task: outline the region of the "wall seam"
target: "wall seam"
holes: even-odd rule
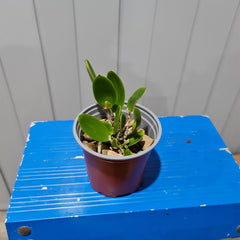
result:
[[[81,82],[79,64],[79,54],[78,39],[77,28],[76,13],[75,2],[76,1],[72,0],[73,12],[74,29],[75,44],[76,56],[77,70],[77,74],[79,90],[80,109],[82,109],[82,102],[83,102],[81,91]]]
[[[226,119],[220,132],[220,135],[223,135],[224,132],[226,127],[228,124],[230,117],[231,116],[235,105],[240,94],[240,88],[239,88],[237,93],[231,106],[230,110]],[[239,13],[240,0],[239,1],[236,12],[236,16],[236,18]],[[235,24],[235,19],[236,19],[235,17],[234,22]]]
[[[231,107],[228,115],[223,125],[223,127],[221,131],[220,130],[220,135],[223,135],[227,125],[228,125],[229,120],[232,114],[234,108],[237,102],[238,98],[239,96],[240,98],[240,88],[239,88],[237,93],[234,99],[233,103]]]
[[[147,61],[146,70],[144,78],[144,86],[147,88],[148,83],[147,78],[149,74],[150,63],[151,61],[151,57],[153,42],[154,33],[156,22],[156,18],[158,6],[158,0],[155,0],[155,5],[153,17],[152,22],[152,28],[151,32],[150,41],[148,57]],[[145,94],[142,99],[143,105],[145,105],[146,104],[145,99]]]
[[[16,107],[12,94],[10,87],[8,83],[7,77],[3,63],[1,57],[0,59],[0,65],[2,69],[3,75],[7,89],[10,99],[14,112],[14,114],[16,118],[19,130],[20,130],[20,132],[23,143],[24,145],[24,137],[23,130],[20,124],[20,119],[18,115]]]
[[[17,127],[18,126],[22,141],[23,146],[24,144],[24,136],[22,127],[21,127],[19,118],[15,104],[10,87],[8,83],[6,72],[1,58],[0,56],[0,66],[2,70],[3,74],[3,76],[7,89],[10,100],[13,110],[17,123]],[[0,165],[0,174],[2,177],[4,183],[9,194],[9,197],[11,194],[11,190],[10,185],[9,185],[5,176],[2,170],[2,168]]]
[[[231,37],[233,27],[235,23],[238,11],[240,5],[240,1],[239,1],[234,14],[233,17],[229,30],[228,35],[225,42],[222,53],[215,73],[213,81],[211,85],[209,93],[207,99],[204,109],[203,113],[204,115],[207,111],[208,106],[211,99],[215,84],[216,84],[219,74],[223,61],[225,53],[229,43],[229,41]]]
[[[11,196],[11,191],[6,179],[3,173],[1,166],[0,167],[0,176],[2,179],[3,183],[5,186],[8,193],[9,197]]]
[[[120,57],[120,48],[121,50],[120,42],[121,26],[121,0],[119,0],[118,3],[118,29],[117,44],[117,56],[116,71],[118,75],[119,73]]]
[[[200,2],[200,0],[198,0],[194,16],[190,32],[190,35],[188,41],[184,58],[184,60],[182,68],[180,75],[180,77],[177,88],[177,92],[175,98],[172,113],[172,115],[175,115],[176,113],[177,103],[179,99],[180,93],[181,88],[185,71],[188,57],[192,41],[193,34],[197,18],[199,10]]]
[[[48,89],[50,103],[51,111],[52,109],[53,120],[56,120],[56,116],[53,102],[51,86],[50,86],[48,70],[47,71],[47,66],[46,59],[44,51],[42,39],[41,35],[39,22],[37,12],[35,1],[36,0],[33,0],[32,3],[33,3],[33,7],[35,18],[37,30],[40,44],[41,51],[43,60],[43,64],[46,77],[46,81]]]

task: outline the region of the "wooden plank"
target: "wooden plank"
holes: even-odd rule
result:
[[[57,0],[50,1],[46,0],[35,1],[36,9],[40,31],[46,63],[53,103],[56,119],[73,119],[80,110],[80,91],[79,84],[76,48],[75,39],[74,19],[73,10],[73,1]]]
[[[236,11],[236,16],[234,20],[232,28],[226,48],[217,74],[215,83],[209,101],[206,111],[206,114],[210,115],[217,128],[219,132],[222,132],[225,123],[231,110],[232,105],[240,88],[240,80],[239,82],[240,70],[239,64],[240,62],[240,49],[239,45],[240,39],[240,8],[238,5],[238,11]],[[238,124],[231,127],[238,129]],[[227,137],[231,140],[231,135]]]
[[[118,36],[118,26],[119,4],[118,0],[94,0],[90,1],[74,1],[76,24],[78,53],[80,70],[81,98],[82,108],[83,108],[95,102],[92,92],[91,83],[84,65],[84,59],[89,59],[93,66],[96,73],[105,75],[110,70],[116,71],[117,69]]]
[[[181,79],[181,83],[176,104],[175,114],[199,114],[204,113],[204,110],[209,93],[217,71],[219,62],[221,58],[228,36],[238,2],[237,0],[232,0],[228,1],[222,0],[217,1],[200,1],[199,11],[194,28],[192,39],[184,71],[183,78]]]
[[[235,155],[233,156],[236,162],[237,162],[240,168],[240,154]]]
[[[12,189],[17,175],[18,168],[21,158],[22,150],[23,152],[24,142],[23,136],[21,133],[20,127],[14,106],[7,84],[7,80],[4,71],[3,66],[0,58],[0,107],[1,111],[0,138],[1,153],[0,164],[1,169],[6,179],[10,191]]]
[[[0,170],[0,210],[5,210],[9,207],[8,206],[10,198],[8,191],[3,180],[1,172],[1,168]]]
[[[41,50],[32,1],[28,0],[21,1],[0,1],[0,27],[1,31],[0,46],[0,52],[3,64],[5,69],[8,82],[19,118],[20,124],[23,132],[26,138],[27,131],[32,120],[50,120],[53,118],[45,72],[43,62]]]
[[[169,1],[166,0],[162,1],[157,1],[157,5],[155,21],[153,28],[153,34],[151,50],[149,61],[149,66],[146,79],[147,92],[144,97],[144,104],[151,109],[158,115],[168,115],[172,113],[174,106],[174,102],[177,92],[177,88],[181,73],[189,40],[191,35],[191,31],[198,4],[198,2],[190,0],[178,1]]]
[[[148,60],[151,43],[152,31],[154,19],[156,4],[155,0],[148,1],[142,0],[136,0],[130,1],[125,0],[121,1],[120,16],[120,25],[119,48],[119,66],[118,71],[119,75],[123,81],[125,86],[126,96],[127,100],[131,95],[135,89],[141,86],[145,86],[146,77],[148,64]],[[141,103],[141,100],[138,102]]]
[[[235,153],[240,153],[240,143],[239,139],[240,133],[240,129],[239,125],[240,119],[240,92],[239,90],[238,95],[235,100],[229,116],[226,123],[225,127],[222,132],[222,136],[224,140],[229,147],[232,153],[237,154]]]
[[[6,211],[0,211],[0,240],[8,240],[8,238],[5,225],[5,221]]]

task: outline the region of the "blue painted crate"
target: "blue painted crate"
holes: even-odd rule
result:
[[[33,239],[37,240],[114,239],[189,239],[193,240],[202,239],[206,240],[240,236],[236,229],[240,224],[240,170],[226,146],[208,117],[202,116],[186,116],[184,117],[159,117],[163,130],[161,140],[152,153],[148,163],[141,188],[136,192],[128,196],[116,198],[108,198],[94,191],[89,184],[82,150],[75,141],[72,132],[73,121],[62,121],[34,122],[31,127],[22,162],[18,174],[6,218],[6,224],[9,240]],[[31,234],[27,236],[19,236],[18,229],[23,226],[31,228]]]

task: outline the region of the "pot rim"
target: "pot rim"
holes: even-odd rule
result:
[[[93,155],[99,158],[107,160],[114,160],[114,161],[135,159],[144,155],[151,151],[158,143],[161,137],[162,133],[162,129],[161,124],[158,118],[152,111],[145,107],[139,104],[136,104],[136,108],[137,107],[141,110],[145,111],[147,114],[151,116],[151,118],[155,120],[158,130],[156,138],[154,140],[153,144],[145,150],[132,155],[126,156],[109,156],[102,154],[96,152],[84,145],[78,136],[76,129],[76,126],[78,122],[78,118],[80,114],[84,113],[89,110],[95,107],[96,107],[100,106],[96,103],[95,103],[83,109],[77,116],[74,121],[73,127],[73,131],[74,137],[77,142],[83,149],[84,150]]]

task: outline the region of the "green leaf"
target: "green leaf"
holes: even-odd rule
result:
[[[136,131],[132,133],[127,136],[127,139],[129,139],[128,147],[129,145],[129,147],[133,145],[134,145],[141,140],[145,133],[146,132],[142,129],[140,129],[137,133]]]
[[[111,112],[116,112],[118,105],[114,104],[111,109],[113,111]]]
[[[116,134],[118,130],[119,123],[121,114],[121,106],[117,106],[117,108],[115,112],[115,115],[113,127],[114,128],[113,133]]]
[[[90,78],[93,83],[94,78],[95,80],[96,75],[89,61],[86,59],[85,61],[85,65],[88,72]]]
[[[132,128],[133,132],[141,123],[141,113],[139,109],[135,107],[134,106],[133,113],[133,118],[134,120]]]
[[[113,71],[109,71],[107,75],[107,78],[110,79],[113,84],[114,87],[116,91],[116,104],[121,106],[121,108],[123,107],[125,99],[125,91],[124,86],[121,80],[118,75],[114,72]]]
[[[133,154],[130,149],[125,149],[124,152],[124,156],[132,155]]]
[[[121,113],[120,120],[120,129],[123,129],[124,125],[125,127],[126,121],[126,115],[123,113]]]
[[[132,95],[129,99],[127,105],[127,109],[128,107],[129,112],[132,112],[134,107],[135,107],[135,105],[137,102],[143,95],[146,89],[145,87],[140,87],[142,88],[137,89]]]
[[[117,149],[119,147],[118,142],[116,138],[113,138],[111,142],[111,146],[115,149]]]
[[[80,115],[79,116],[78,121],[83,132],[85,133],[91,138],[96,141],[105,142],[109,141],[109,136],[113,133],[113,129],[111,125],[108,123],[104,121],[101,121],[94,117],[90,115],[86,114],[82,114]]]
[[[103,76],[98,75],[94,80],[93,83],[92,88],[93,86],[93,91],[95,99],[100,106],[105,107],[105,103],[106,101],[113,105],[115,104],[116,100],[116,94],[115,89],[111,81],[105,77]]]
[[[109,125],[109,123],[105,121],[101,121],[104,126],[105,124],[105,126],[109,131],[109,133],[110,131],[112,136],[113,133],[113,129],[111,125],[110,123]]]

